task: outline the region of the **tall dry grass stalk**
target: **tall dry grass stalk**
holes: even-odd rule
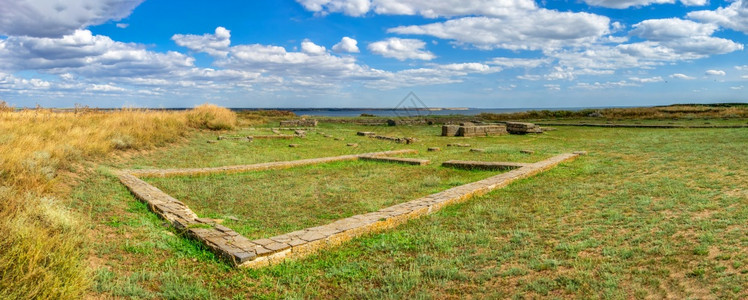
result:
[[[222,130],[233,129],[237,123],[237,114],[226,108],[217,106],[212,104],[207,103],[198,106],[187,112],[187,122],[189,126],[200,129]]]
[[[66,197],[60,188],[62,171],[72,170],[76,163],[101,157],[116,150],[127,149],[145,149],[174,142],[187,133],[186,113],[137,110],[122,110],[110,112],[87,111],[83,113],[75,112],[56,112],[38,109],[21,111],[3,110],[0,114],[0,276],[0,299],[51,298],[80,298],[89,286],[90,278],[84,262],[85,250],[85,224],[80,224],[82,217],[66,209],[55,197]]]

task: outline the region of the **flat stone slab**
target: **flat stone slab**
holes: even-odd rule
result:
[[[378,156],[363,156],[359,159],[366,160],[378,161],[398,163],[412,165],[427,165],[431,162],[429,160],[409,158],[390,157]]]
[[[227,227],[216,223],[213,219],[200,218],[184,204],[138,178],[133,174],[139,171],[122,170],[118,175],[121,182],[139,199],[148,204],[149,208],[171,223],[182,233],[203,243],[220,257],[236,266],[243,267],[257,268],[281,263],[286,260],[302,258],[322,249],[334,247],[359,236],[393,228],[412,219],[435,212],[448,205],[465,201],[475,196],[484,194],[507,185],[516,180],[529,177],[553,167],[560,163],[574,159],[584,152],[562,154],[533,164],[450,161],[444,163],[454,166],[489,166],[499,169],[510,165],[516,169],[492,177],[453,188],[421,198],[382,209],[378,211],[350,217],[325,225],[305,229],[273,237],[251,241]],[[239,170],[263,170],[273,168],[281,168],[351,159],[384,159],[386,155],[416,152],[412,150],[400,150],[356,155],[352,155],[283,162],[216,168],[211,168],[203,174]],[[152,170],[143,174],[153,176],[192,174],[195,169]],[[398,160],[415,160],[404,158],[394,158]]]
[[[457,168],[464,169],[471,169],[494,170],[511,170],[521,168],[526,166],[531,165],[527,163],[505,162],[493,162],[471,161],[451,160],[443,163],[442,166],[447,167]]]

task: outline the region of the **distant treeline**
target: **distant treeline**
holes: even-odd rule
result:
[[[719,103],[717,104],[682,104],[652,107],[622,108],[590,109],[585,109],[576,111],[562,110],[535,110],[523,112],[494,114],[496,113],[482,113],[477,116],[482,119],[492,121],[542,119],[587,118],[622,119],[649,119],[702,118],[706,117],[713,118],[748,118],[748,103]]]

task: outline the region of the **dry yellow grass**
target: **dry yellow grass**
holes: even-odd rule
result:
[[[237,114],[226,108],[217,106],[212,104],[207,103],[198,106],[187,112],[187,124],[192,127],[200,129],[222,130],[233,129],[237,123]]]
[[[7,112],[12,111],[15,109],[12,107],[8,106],[8,104],[4,101],[0,100],[0,112]]]
[[[9,108],[0,111],[0,231],[3,235],[0,239],[0,299],[49,298],[80,298],[89,286],[90,278],[84,259],[85,251],[84,222],[80,216],[68,210],[57,200],[67,196],[60,175],[65,170],[72,170],[77,163],[103,156],[116,150],[127,149],[146,149],[176,141],[188,132],[186,113],[137,110],[121,110],[110,112],[89,111],[84,113],[68,112],[56,112],[40,109],[15,112]]]

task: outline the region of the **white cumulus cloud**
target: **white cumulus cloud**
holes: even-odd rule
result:
[[[77,30],[72,34],[58,38],[38,38],[22,36],[12,36],[0,41],[0,68],[7,68],[13,70],[35,70],[53,73],[70,73],[72,69],[79,74],[83,73],[94,76],[127,76],[166,73],[174,69],[192,67],[195,59],[177,52],[158,53],[146,50],[141,46],[134,44],[113,41],[108,36],[94,35],[88,30]]]
[[[610,8],[623,9],[631,7],[637,7],[646,6],[654,4],[672,4],[676,2],[675,0],[584,0],[585,3],[592,6],[598,6]],[[680,3],[687,6],[702,6],[707,4],[709,0],[680,0]]]
[[[497,57],[488,62],[489,64],[494,65],[501,66],[507,68],[527,68],[529,69],[538,67],[550,63],[550,59],[544,58],[534,59],[512,58],[501,57]]]
[[[426,44],[426,43],[420,40],[414,39],[389,38],[385,40],[371,43],[367,47],[372,53],[386,57],[393,58],[403,61],[404,60],[412,59],[423,60],[433,60],[436,56],[432,53],[424,49]]]
[[[332,48],[333,51],[339,53],[356,53],[360,52],[360,51],[357,45],[357,41],[356,40],[349,37],[343,37],[339,43],[335,44]]]
[[[665,41],[695,36],[710,36],[719,28],[713,24],[709,24],[699,23],[688,20],[673,18],[668,19],[654,19],[646,20],[634,25],[633,29],[630,33],[645,39],[655,41]]]
[[[697,78],[693,77],[680,73],[676,73],[669,76],[671,78],[687,80],[692,80]]]
[[[438,68],[445,70],[460,72],[477,73],[488,73],[497,72],[502,69],[497,67],[492,67],[488,65],[480,63],[455,63],[453,64],[439,65]]]
[[[625,81],[624,79],[620,81],[610,82],[596,82],[592,83],[582,82],[578,83],[574,88],[579,89],[591,90],[608,89],[628,87],[637,86],[637,84]]]
[[[322,15],[330,13],[341,13],[351,16],[360,16],[372,11],[378,14],[391,15],[419,15],[430,18],[475,15],[498,16],[508,16],[523,10],[530,10],[538,8],[533,0],[443,0],[439,1],[425,0],[411,0],[407,1],[397,0],[296,0],[308,10]]]
[[[738,0],[726,7],[721,7],[713,11],[709,10],[697,11],[691,12],[686,15],[690,18],[703,22],[716,24],[723,27],[743,32],[744,33],[748,33],[748,1],[744,0]]]
[[[0,4],[0,34],[37,37],[60,37],[91,25],[101,24],[109,20],[120,20],[130,14],[143,0],[68,0],[64,1],[50,0],[2,0]]]
[[[718,70],[710,69],[705,72],[705,75],[714,76],[725,76],[726,74],[726,72],[722,70]]]
[[[540,9],[535,11],[498,18],[486,17],[467,17],[449,20],[444,22],[422,25],[402,26],[389,29],[388,32],[401,34],[420,35],[428,35],[444,39],[453,40],[459,44],[469,44],[482,49],[490,49],[499,48],[513,50],[533,50],[586,45],[597,41],[604,35],[609,33],[610,21],[608,17],[586,13],[559,12],[552,10]]]
[[[329,13],[343,13],[350,16],[360,16],[366,14],[371,8],[371,0],[297,0],[297,2],[301,4],[306,9],[323,15]]]
[[[636,77],[630,77],[629,80],[633,82],[642,83],[651,83],[664,82],[664,80],[661,76],[657,76],[655,77],[644,78]]]
[[[306,40],[302,42],[301,46],[302,52],[303,52],[310,55],[322,55],[327,53],[326,47],[318,45],[308,40]]]
[[[694,57],[703,57],[716,54],[723,54],[732,52],[743,49],[743,45],[730,40],[711,36],[718,28],[715,24],[708,24],[698,23],[688,20],[672,18],[673,19],[656,19],[646,20],[634,25],[634,29],[629,33],[651,41],[650,46],[668,48],[675,54]]]
[[[227,50],[230,45],[230,31],[223,27],[217,27],[214,34],[193,35],[189,34],[175,34],[171,38],[176,44],[197,52],[204,52],[214,56],[225,56],[228,52]]]
[[[496,16],[507,16],[525,10],[531,10],[536,8],[535,2],[531,0],[444,0],[440,1],[426,0],[412,0],[408,1],[394,0],[373,0],[374,11],[379,14],[402,15],[421,15],[428,18],[475,15]]]

